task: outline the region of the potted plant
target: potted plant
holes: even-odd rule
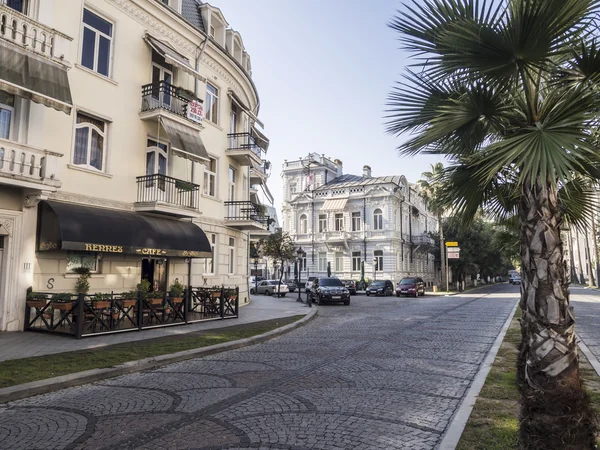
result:
[[[110,307],[111,303],[110,299],[111,295],[109,294],[99,293],[95,293],[92,298],[92,303],[95,309],[105,309]]]
[[[160,291],[155,291],[152,293],[152,297],[150,299],[151,304],[154,305],[161,305],[163,301],[164,293]]]
[[[51,308],[66,311],[72,308],[74,302],[72,298],[72,293],[57,293],[51,296]]]
[[[150,282],[145,278],[141,280],[141,282],[136,285],[136,289],[141,292],[143,297],[147,297],[147,296],[150,291],[152,287]]]
[[[180,281],[176,278],[172,284],[169,289],[169,293],[171,301],[174,303],[182,303],[183,301],[183,296],[185,288],[183,284],[179,282]]]
[[[43,293],[35,292],[28,292],[26,300],[27,304],[30,308],[44,308],[47,303],[47,295]]]
[[[86,267],[79,267],[73,270],[75,273],[80,274],[75,284],[75,289],[78,294],[87,294],[90,288],[89,279],[91,275],[90,269]]]
[[[120,295],[122,296],[121,304],[122,302],[123,307],[128,307],[135,306],[137,303],[137,291],[133,290]]]

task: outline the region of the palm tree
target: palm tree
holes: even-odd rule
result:
[[[416,56],[416,63],[389,95],[388,131],[396,136],[409,131],[413,135],[399,147],[400,155],[445,154],[453,165],[447,169],[460,196],[453,206],[467,217],[473,216],[481,205],[500,211],[507,199],[517,199],[521,263],[523,277],[520,302],[522,339],[517,369],[521,401],[520,444],[527,449],[593,449],[596,422],[580,379],[572,308],[569,303],[568,279],[564,264],[560,229],[565,215],[557,192],[576,176],[600,178],[597,126],[600,118],[600,53],[595,18],[600,10],[600,0],[409,0],[389,25],[399,33],[404,49]],[[591,206],[582,199],[582,212]]]
[[[431,171],[423,172],[422,175],[423,179],[419,180],[418,183],[421,189],[420,195],[423,197],[429,208],[437,217],[439,227],[441,266],[441,271],[442,277],[441,282],[442,286],[446,286],[447,280],[445,254],[445,244],[442,220],[442,215],[444,211],[444,206],[440,201],[440,190],[442,186],[440,182],[444,172],[444,168],[443,164],[439,162],[435,164],[431,164]]]

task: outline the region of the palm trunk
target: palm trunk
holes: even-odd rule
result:
[[[441,286],[440,290],[446,290],[446,275],[445,252],[445,245],[443,228],[442,221],[441,213],[438,212],[437,216],[439,227],[440,246],[441,264]]]
[[[574,251],[572,235],[571,231],[569,229],[568,233],[568,237],[569,241],[568,240],[569,253],[570,257],[569,259],[570,267],[571,281],[575,280],[578,283],[577,273],[576,272],[574,258]]]
[[[562,217],[558,203],[556,188],[550,183],[544,184],[539,181],[534,185],[525,184],[520,204],[520,235],[522,278],[520,306],[522,310],[521,330],[522,340],[519,350],[518,369],[518,382],[521,395],[521,414],[520,441],[524,449],[569,450],[594,449],[596,425],[589,399],[583,388],[579,373],[577,350],[574,331],[575,322],[569,298],[566,266],[563,262],[563,247],[560,235]]]
[[[592,230],[592,235],[593,253],[595,261],[595,265],[596,283],[600,285],[600,273],[598,272],[599,256],[597,238],[596,222],[596,218],[594,217],[591,224]]]
[[[585,278],[583,272],[583,261],[581,255],[581,249],[580,238],[578,230],[576,228],[576,240],[578,253],[579,271],[579,280],[580,284],[585,284]]]

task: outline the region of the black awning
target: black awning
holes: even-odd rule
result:
[[[66,68],[46,58],[27,51],[0,39],[0,88],[10,93],[33,101],[66,113],[70,114],[72,106],[72,98]]]
[[[51,201],[44,201],[39,204],[38,251],[59,250],[78,250],[111,253],[136,254],[146,256],[212,257],[211,246],[204,232],[196,225],[189,222],[145,216],[133,212],[112,210],[94,207]]]

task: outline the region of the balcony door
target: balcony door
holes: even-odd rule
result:
[[[167,201],[167,181],[165,177],[167,174],[167,163],[168,145],[148,138],[147,144],[146,157],[146,180],[144,197],[145,201]]]
[[[167,109],[171,109],[172,99],[172,92],[173,72],[170,70],[156,63],[153,63],[152,68],[152,83],[153,87],[152,92],[152,99],[157,103],[156,106]]]

